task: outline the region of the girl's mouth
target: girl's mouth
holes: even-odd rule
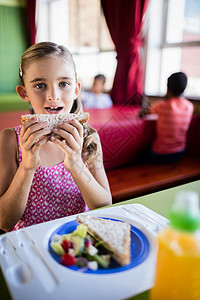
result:
[[[45,107],[45,111],[46,109],[47,113],[52,114],[57,114],[61,112],[63,108],[64,107]]]

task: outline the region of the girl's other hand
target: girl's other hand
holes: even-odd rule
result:
[[[22,125],[22,127],[20,135],[20,142],[22,154],[22,161],[21,165],[26,169],[31,169],[35,170],[40,164],[40,160],[39,151],[42,145],[43,145],[50,139],[47,135],[51,133],[50,129],[46,129],[47,123],[43,122],[37,122],[36,118],[32,118],[34,119],[29,120]]]
[[[63,139],[61,140],[58,139],[53,136],[51,137],[51,141],[53,142],[60,148],[64,151],[65,155],[64,164],[65,164],[65,168],[69,170],[71,168],[77,164],[82,163],[82,158],[81,153],[82,155],[83,139],[83,127],[77,120],[73,119],[74,120],[69,120],[68,123],[64,123],[59,125],[60,126],[52,131],[56,134],[54,135],[58,135]]]

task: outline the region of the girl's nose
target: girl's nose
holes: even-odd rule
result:
[[[51,89],[49,89],[47,93],[47,100],[52,101],[60,100],[61,99],[59,94],[57,90],[53,88]]]
[[[60,100],[62,99],[60,97],[56,97],[56,98],[49,95],[48,97],[47,95],[47,100],[51,101]]]

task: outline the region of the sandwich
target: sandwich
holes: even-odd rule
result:
[[[37,121],[40,122],[48,122],[47,129],[53,130],[59,123],[63,123],[69,120],[71,120],[75,119],[79,121],[82,124],[86,123],[89,119],[90,116],[88,112],[84,112],[86,113],[79,113],[77,114],[73,113],[69,113],[51,114],[29,114],[23,115],[21,116],[21,120],[22,124],[23,124],[30,119],[34,118],[32,117],[37,117]]]
[[[97,240],[102,241],[105,248],[109,250],[113,259],[116,261],[122,266],[126,265],[130,263],[130,225],[127,223],[119,221],[115,221],[107,219],[93,217],[88,215],[78,215],[76,219],[79,224],[83,224],[87,226],[87,232]]]

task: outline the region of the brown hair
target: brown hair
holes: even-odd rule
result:
[[[26,75],[26,71],[30,64],[35,60],[40,59],[46,57],[56,57],[54,56],[60,57],[73,64],[75,76],[76,83],[77,81],[77,76],[76,67],[71,53],[66,47],[50,42],[42,42],[33,45],[26,50],[21,57],[21,61],[19,71],[19,77],[22,85],[24,86],[24,76]],[[89,164],[93,162],[97,157],[99,150],[99,146],[94,140],[97,133],[95,129],[94,129],[86,123],[83,126],[84,131],[83,135],[84,139],[83,146],[83,158],[84,162]],[[73,101],[74,103],[71,109],[70,113],[82,113],[83,111],[82,103],[79,97]]]

